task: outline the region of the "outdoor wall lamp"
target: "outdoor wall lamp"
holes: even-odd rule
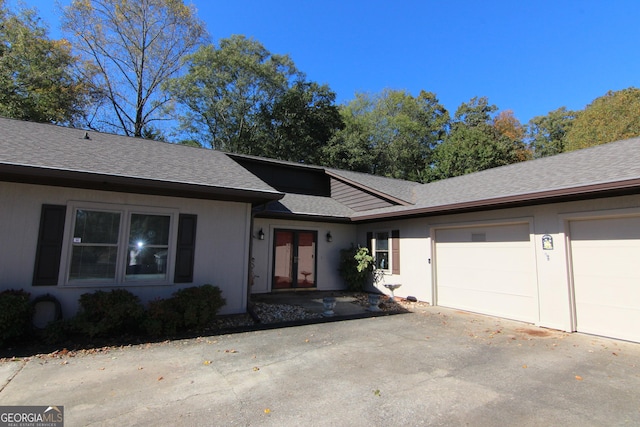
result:
[[[262,229],[262,228],[258,231],[257,236],[257,238],[260,240],[264,240],[265,235]]]
[[[330,231],[328,231],[326,235],[326,241],[328,242],[332,242],[332,238],[333,239]]]

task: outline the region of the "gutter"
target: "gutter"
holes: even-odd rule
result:
[[[393,211],[360,215],[355,215],[350,219],[354,222],[359,222],[420,216],[430,216],[480,210],[493,209],[548,203],[552,201],[569,201],[577,199],[592,198],[605,196],[609,197],[640,193],[640,178],[628,180],[595,184],[583,186],[529,193],[449,204]]]
[[[282,192],[255,189],[233,188],[204,185],[196,183],[158,180],[87,172],[17,165],[0,164],[0,180],[4,181],[53,186],[131,193],[168,196],[187,198],[250,202],[255,203],[264,203],[268,201],[278,200],[285,196]]]

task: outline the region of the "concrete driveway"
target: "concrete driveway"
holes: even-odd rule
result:
[[[64,405],[66,426],[177,425],[212,426],[425,426],[597,426],[640,425],[640,345],[603,338],[541,329],[530,325],[430,306],[414,313],[224,335],[65,355],[36,357],[0,363],[0,405]]]

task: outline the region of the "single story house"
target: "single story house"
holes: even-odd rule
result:
[[[429,303],[532,323],[543,327],[588,333],[640,342],[640,269],[636,263],[640,256],[640,139],[636,138],[426,184],[422,184],[323,167],[234,154],[42,124],[0,118],[0,227],[4,239],[0,249],[0,289],[24,288],[35,296],[48,293],[61,300],[66,315],[75,312],[79,295],[92,290],[126,286],[144,301],[169,295],[181,287],[210,283],[220,287],[227,302],[224,313],[245,312],[249,294],[283,290],[339,290],[345,287],[337,271],[340,251],[352,244],[369,245],[384,276],[377,289],[388,292],[383,284],[400,284],[396,296],[412,296]]]

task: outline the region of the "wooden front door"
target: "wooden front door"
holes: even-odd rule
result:
[[[316,250],[317,232],[313,231],[281,230],[275,230],[274,249],[274,275],[272,283],[272,289],[312,288],[316,288]]]

